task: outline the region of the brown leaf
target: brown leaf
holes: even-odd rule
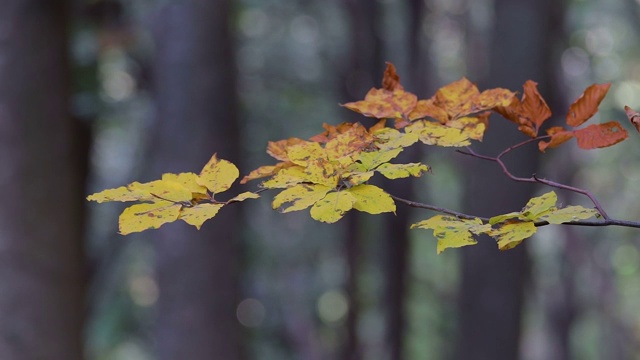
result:
[[[430,98],[432,99],[420,100],[418,101],[415,107],[408,117],[412,121],[429,117],[439,121],[439,122],[443,124],[450,120],[446,110],[440,107],[435,104],[435,98]]]
[[[554,148],[560,145],[574,137],[573,131],[566,131],[563,127],[555,126],[547,129],[547,134],[552,136],[551,137],[550,141],[540,141],[538,145],[541,152],[544,152],[548,148]]]
[[[616,121],[611,121],[606,123],[591,125],[579,130],[575,130],[574,134],[578,142],[578,146],[583,149],[588,149],[601,148],[611,146],[626,139],[628,135],[627,131]]]
[[[507,106],[499,106],[493,109],[507,119],[519,125],[518,129],[526,135],[535,138],[542,124],[551,116],[551,112],[547,104],[538,91],[536,82],[529,80],[523,85],[524,93],[520,101],[515,97],[512,98],[511,103]]]
[[[588,87],[578,99],[571,104],[566,119],[566,123],[572,127],[576,127],[582,124],[594,115],[598,110],[599,105],[606,95],[611,85],[609,82],[605,84],[594,84]]]
[[[396,72],[395,66],[390,62],[386,62],[387,66],[384,72],[382,83],[382,88],[389,91],[400,90],[404,90],[403,86],[400,84],[400,80],[399,76]]]
[[[634,110],[627,106],[624,107],[627,116],[630,121],[639,133],[640,131],[640,113]]]

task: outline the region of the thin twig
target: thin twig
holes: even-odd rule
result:
[[[474,216],[462,213],[447,209],[431,205],[413,201],[404,199],[393,195],[389,194],[394,200],[401,202],[409,206],[419,208],[426,209],[438,212],[455,216],[459,218],[466,219],[473,219],[478,218],[484,222],[488,222],[489,218]]]

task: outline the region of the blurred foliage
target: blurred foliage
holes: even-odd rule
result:
[[[336,105],[361,98],[365,93],[353,93],[349,99],[339,97],[338,71],[348,59],[348,25],[343,3],[321,1],[243,0],[236,3],[235,27],[238,77],[244,138],[244,173],[268,161],[264,149],[268,140],[315,135],[323,122],[338,124],[347,112]],[[342,227],[311,222],[306,214],[276,214],[266,200],[246,203],[244,298],[237,306],[238,321],[246,327],[247,349],[251,359],[336,358],[344,338],[346,310],[350,305],[342,289],[349,273],[341,241]],[[549,359],[557,353],[553,329],[558,309],[571,309],[570,342],[575,359],[629,358],[640,349],[640,314],[636,300],[640,291],[640,252],[637,231],[626,229],[544,229],[531,242],[534,258],[523,339],[523,359]],[[90,192],[138,179],[140,162],[153,121],[153,106],[149,92],[153,44],[149,42],[150,20],[164,1],[142,0],[126,2],[86,1],[78,5],[71,37],[74,66],[73,114],[92,122],[96,135],[92,153],[93,173]],[[151,327],[157,290],[153,268],[152,232],[125,238],[114,233],[121,205],[91,207],[87,235],[92,277],[88,333],[88,359],[151,359]],[[602,104],[598,121],[624,120],[623,105],[640,108],[639,22],[640,6],[633,0],[572,0],[567,5],[565,46],[558,50],[561,61],[556,85],[571,100],[592,82],[613,82],[609,97]],[[424,232],[413,232],[410,245],[409,293],[405,302],[407,310],[406,352],[409,359],[443,359],[451,357],[454,344],[456,290],[458,281],[458,254],[454,251],[435,256],[436,241]],[[640,213],[637,190],[640,185],[640,151],[634,138],[618,147],[590,152],[565,151],[559,156],[548,155],[544,176],[565,176],[596,193],[613,217],[625,219]],[[476,64],[464,64],[468,31],[486,35],[492,20],[491,1],[430,0],[423,18],[421,38],[431,66],[432,90],[471,72],[482,73],[484,54],[475,54]],[[365,359],[384,359],[381,248],[374,225],[362,247],[358,275],[360,318],[358,330]],[[413,182],[421,200],[454,209],[460,207],[461,186],[455,159],[434,150],[423,161],[434,168],[434,175]],[[377,35],[384,40],[387,59],[399,64],[399,74],[408,73],[406,49],[401,40],[406,31],[406,3],[398,0],[378,0],[385,14]],[[376,86],[379,79],[356,73],[358,89]],[[570,161],[575,171],[567,175],[559,171]]]

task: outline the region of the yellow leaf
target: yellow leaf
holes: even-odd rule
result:
[[[88,196],[87,200],[100,202],[98,203],[113,201],[121,201],[123,202],[140,200],[145,201],[151,201],[155,199],[150,195],[148,191],[138,188],[133,190],[129,188],[130,186],[141,183],[135,182],[126,187],[124,186],[112,189],[107,189],[97,193]]]
[[[420,163],[399,164],[395,164],[385,163],[376,168],[376,170],[389,179],[393,179],[404,178],[412,176],[417,177],[421,176],[424,172],[428,172],[430,170],[428,166]]]
[[[480,118],[476,117],[464,117],[460,118],[453,119],[447,122],[446,126],[458,129],[466,136],[471,139],[481,141],[483,138],[484,133],[486,129],[486,125]]]
[[[585,208],[581,206],[569,206],[564,208],[551,211],[540,216],[538,220],[546,221],[551,224],[558,224],[575,221],[581,220],[585,220],[595,216],[599,216],[599,212],[595,209],[591,209]]]
[[[145,203],[133,205],[125,209],[119,218],[119,230],[121,234],[125,235],[130,233],[143,231],[149,229],[156,229],[166,223],[173,222],[178,218],[182,205],[168,201],[158,201],[153,203]]]
[[[490,232],[492,227],[488,224],[483,224],[482,220],[478,218],[470,219],[461,219],[454,216],[446,215],[437,215],[430,218],[411,225],[411,229],[415,228],[432,229],[435,237],[438,239],[437,250],[438,254],[449,248],[457,248],[465,246],[477,244],[477,241],[473,238],[472,234],[480,234]]]
[[[314,204],[311,209],[311,217],[316,220],[328,223],[333,223],[341,219],[347,211],[351,210],[357,199],[351,194],[345,191],[338,192],[334,192],[328,193],[325,197]]]
[[[366,182],[374,175],[374,171],[358,172],[360,171],[355,171],[351,172],[346,172],[342,174],[342,179],[348,182],[351,186],[355,186]]]
[[[557,201],[557,195],[552,191],[542,195],[538,197],[535,197],[529,200],[526,206],[522,209],[521,214],[527,219],[534,221],[538,219],[540,215],[550,210],[556,210],[555,205]]]
[[[239,176],[239,171],[233,163],[222,159],[218,160],[215,153],[203,168],[197,180],[197,184],[204,186],[214,194],[223,192],[229,189],[231,185]]]
[[[408,147],[416,143],[419,139],[418,135],[413,133],[409,133],[401,132],[395,129],[385,127],[381,129],[374,132],[374,135],[376,139],[375,143],[380,150],[387,150]]]
[[[161,180],[151,181],[153,182],[143,183],[135,182],[126,186],[113,189],[107,189],[91,195],[87,197],[88,200],[100,202],[117,201],[127,202],[128,201],[154,201],[159,200],[159,197],[163,197],[167,200],[179,202],[180,201],[188,201],[192,199],[191,192],[179,184],[174,182]]]
[[[179,214],[179,218],[189,224],[194,226],[199,230],[204,222],[214,217],[218,212],[224,205],[222,204],[205,203],[203,204],[199,204],[192,207],[183,207]]]
[[[523,240],[528,238],[535,234],[537,230],[533,222],[528,221],[526,222],[516,222],[499,225],[498,228],[490,231],[489,235],[495,238],[498,242],[498,246],[500,250],[506,250],[511,249],[520,244]]]
[[[262,166],[252,171],[241,180],[239,184],[244,184],[251,180],[253,180],[274,175],[281,170],[295,165],[291,162],[281,162],[274,165]]]
[[[301,166],[306,167],[312,162],[319,158],[327,159],[326,151],[322,147],[319,143],[306,141],[289,147],[287,154],[290,160],[297,165]]]
[[[256,193],[252,192],[244,192],[234,197],[227,202],[240,202],[249,199],[255,199],[260,198],[260,195]]]
[[[207,188],[197,183],[198,175],[194,173],[188,172],[186,173],[178,173],[180,174],[167,173],[162,175],[162,180],[177,183],[181,185],[190,191],[195,194],[207,194]]]
[[[336,187],[340,179],[340,170],[336,163],[335,163],[323,158],[317,158],[309,163],[309,164],[305,169],[305,179],[311,183],[320,184],[332,187]]]
[[[345,191],[349,192],[357,201],[353,204],[353,208],[359,211],[366,212],[372,214],[378,214],[386,212],[395,212],[396,208],[395,204],[391,196],[378,187],[373,185],[357,185]]]
[[[281,192],[274,197],[272,204],[272,209],[279,209],[279,212],[286,213],[305,209],[325,197],[326,194],[334,188],[315,184],[298,184]]]
[[[445,147],[459,147],[471,145],[468,135],[464,133],[459,129],[454,128],[430,121],[421,120],[413,123],[405,128],[406,133],[416,133],[419,137],[420,141],[428,145],[435,145]]]
[[[284,169],[278,172],[270,179],[262,183],[261,187],[269,189],[283,188],[287,188],[299,183],[306,182],[308,176],[305,172],[303,167],[299,166],[294,166],[289,168]]]
[[[371,170],[382,164],[387,162],[398,156],[403,149],[401,148],[393,148],[395,149],[382,150],[378,151],[366,152],[362,152],[357,156],[358,162],[354,164],[360,165],[360,168],[365,171]]]
[[[494,225],[498,223],[500,223],[510,219],[518,219],[525,220],[521,218],[522,214],[519,212],[513,212],[509,213],[495,216],[490,218],[489,220],[489,224]]]

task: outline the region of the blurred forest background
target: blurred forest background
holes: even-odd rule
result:
[[[559,122],[570,104],[590,83],[614,83],[594,121],[624,120],[623,105],[640,108],[640,6],[638,0],[234,0],[76,0],[72,1],[0,0],[0,237],[0,359],[93,359],[97,360],[206,359],[314,360],[469,359],[637,359],[640,352],[640,232],[634,229],[557,227],[545,229],[516,249],[501,254],[489,238],[477,246],[435,254],[436,240],[426,231],[407,231],[410,223],[433,214],[399,206],[397,215],[371,216],[352,214],[333,226],[315,222],[304,212],[281,215],[271,210],[268,198],[228,207],[199,231],[181,222],[126,237],[117,234],[117,218],[123,204],[87,204],[85,195],[105,188],[158,178],[164,172],[198,171],[213,153],[237,163],[243,175],[260,165],[273,163],[265,152],[267,141],[316,135],[324,122],[371,121],[337,105],[363,98],[370,87],[379,86],[386,60],[395,63],[405,87],[424,99],[440,87],[465,75],[482,88],[505,87],[518,92],[526,79],[536,80]],[[417,180],[387,184],[392,194],[484,216],[518,210],[543,189],[510,182],[492,164],[424,146],[408,155],[433,167],[434,173]],[[640,220],[640,145],[634,133],[629,140],[611,149],[579,151],[574,143],[539,156],[533,147],[512,156],[514,173],[524,176],[535,174],[593,190],[613,218]],[[522,137],[501,127],[505,120],[494,115],[485,142],[474,147],[492,156]],[[585,199],[560,192],[563,203],[590,205]]]

